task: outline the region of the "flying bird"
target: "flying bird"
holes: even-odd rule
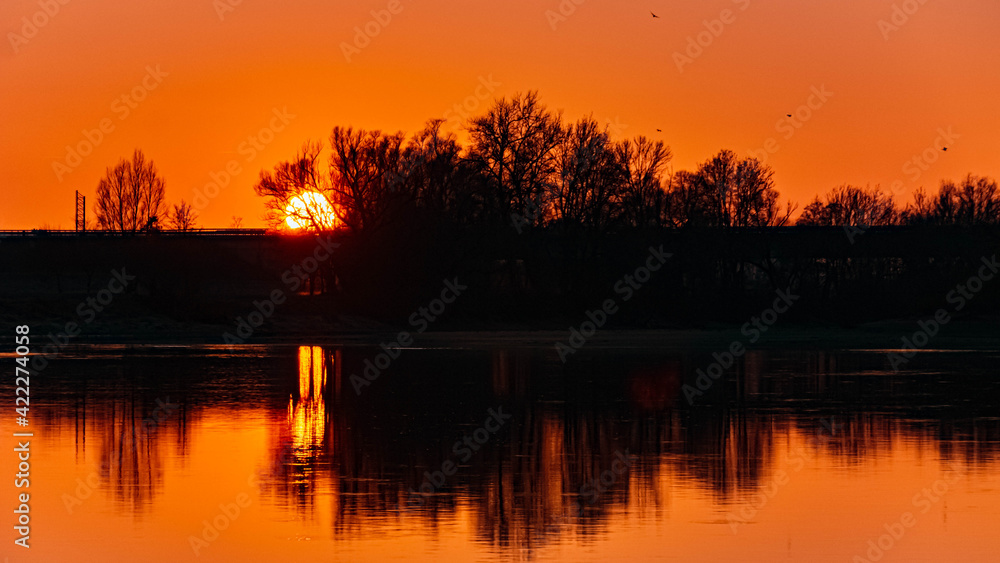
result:
[[[657,15],[651,11],[652,12],[650,12],[653,18],[659,18],[659,16]]]
[[[792,114],[786,114],[787,117],[792,117]]]
[[[656,129],[657,132],[662,132],[662,130],[660,129]]]
[[[942,151],[947,151],[948,149],[949,148],[946,147],[942,148]]]

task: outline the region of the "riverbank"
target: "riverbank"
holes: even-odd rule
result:
[[[397,339],[401,331],[410,333],[415,347],[554,347],[558,342],[582,348],[654,348],[709,351],[726,349],[736,341],[750,349],[772,348],[815,349],[896,349],[905,347],[904,337],[912,341],[919,332],[929,336],[921,349],[1000,350],[1000,317],[974,316],[953,319],[934,330],[928,323],[932,316],[846,325],[840,325],[779,318],[762,332],[760,323],[709,323],[698,326],[668,325],[647,327],[621,326],[591,330],[585,318],[536,320],[518,323],[486,322],[445,316],[421,333],[422,324],[394,323],[356,316],[327,316],[301,309],[282,310],[269,317],[250,316],[254,307],[230,321],[205,322],[179,319],[169,314],[152,311],[124,297],[101,311],[77,310],[79,303],[72,300],[39,302],[0,299],[0,326],[29,325],[36,342],[66,342],[74,344],[190,345],[261,344],[374,346]]]

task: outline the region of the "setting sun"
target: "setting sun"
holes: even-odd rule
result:
[[[317,227],[321,230],[333,229],[341,223],[333,206],[325,196],[318,192],[306,192],[291,199],[285,210],[285,223],[289,228],[294,230],[313,227]]]

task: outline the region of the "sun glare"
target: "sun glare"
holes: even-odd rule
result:
[[[323,194],[316,192],[306,192],[291,199],[285,210],[286,215],[285,222],[288,227],[294,230],[313,227],[314,225],[322,229],[332,229],[339,225],[340,220],[333,206]]]

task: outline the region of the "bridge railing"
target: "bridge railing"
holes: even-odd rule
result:
[[[78,238],[82,237],[93,238],[153,237],[157,236],[172,237],[259,237],[268,234],[267,229],[192,229],[183,231],[173,230],[142,231],[133,233],[129,232],[124,233],[115,231],[93,230],[84,231],[68,230],[32,229],[28,230],[0,230],[0,238],[45,237]]]

